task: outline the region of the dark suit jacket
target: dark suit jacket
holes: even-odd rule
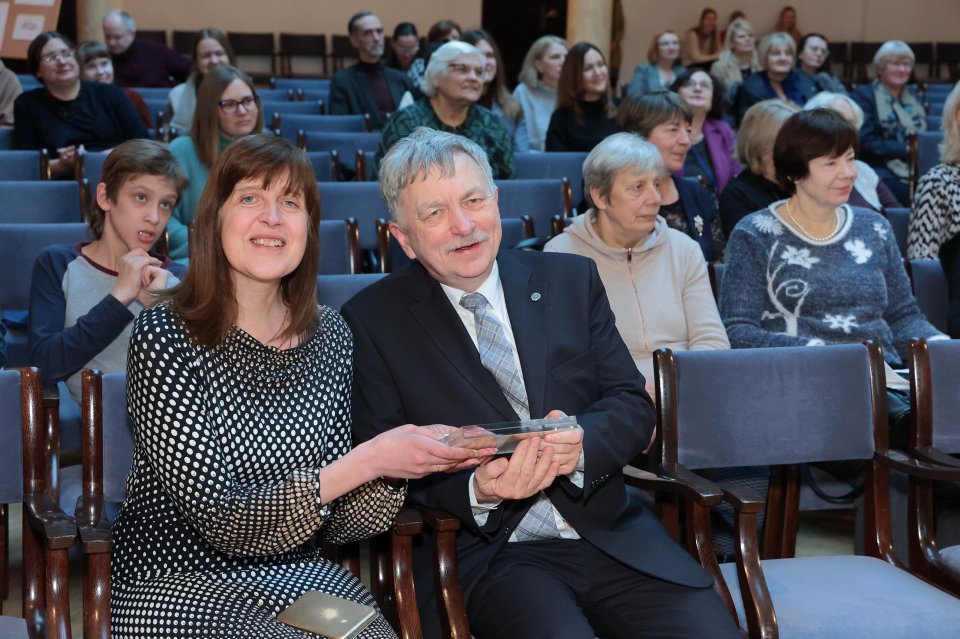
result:
[[[771,86],[765,70],[750,74],[743,82],[737,97],[737,122],[742,121],[745,112],[752,106],[758,102],[769,99],[774,99],[778,97]],[[783,82],[782,87],[786,96],[801,106],[814,95],[819,92],[819,88],[812,77],[794,68]]]
[[[655,516],[641,506],[638,494],[626,488],[621,468],[639,454],[648,443],[655,420],[652,403],[644,391],[643,381],[620,337],[594,263],[580,256],[505,250],[498,257],[500,276],[528,395],[531,416],[541,417],[554,408],[576,416],[584,431],[584,486],[578,488],[564,476],[545,491],[553,503],[584,539],[638,571],[674,582],[697,587],[709,587],[712,580],[667,534]],[[343,307],[343,313],[354,334],[353,430],[356,443],[404,423],[464,425],[501,422],[518,419],[492,375],[482,366],[477,349],[440,286],[416,261],[359,293]],[[535,498],[505,502],[490,513],[484,526],[478,528],[469,505],[468,486],[472,471],[433,475],[411,482],[409,500],[425,506],[447,510],[464,522],[458,538],[458,556],[462,589],[467,600],[495,554],[502,548]],[[436,622],[431,578],[432,552],[426,543],[416,558],[418,599],[424,609],[423,622],[428,628]]]
[[[679,199],[686,220],[690,236],[698,242],[707,261],[714,261],[722,258],[722,246],[715,247],[713,226],[720,223],[716,201],[711,193],[697,182],[683,178],[672,177],[679,195]],[[698,215],[701,220],[702,232],[698,232],[697,219]]]
[[[328,112],[333,115],[349,115],[369,113],[372,127],[378,131],[384,126],[385,120],[381,117],[375,101],[373,91],[367,75],[357,64],[337,72],[331,80]],[[384,66],[384,72],[395,106],[399,105],[404,93],[414,90],[407,77],[403,72]]]

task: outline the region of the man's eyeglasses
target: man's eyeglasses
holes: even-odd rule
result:
[[[457,74],[465,76],[472,72],[476,74],[479,78],[483,76],[483,66],[477,66],[460,63],[449,63],[447,68]]]
[[[64,61],[72,59],[75,57],[75,50],[71,49],[65,49],[60,51],[47,54],[41,56],[41,60],[49,64],[52,64],[60,61]]]
[[[242,106],[245,111],[251,111],[257,109],[259,100],[257,96],[251,95],[252,96],[247,96],[240,100],[227,99],[218,101],[218,105],[223,112],[229,114],[235,114],[238,110],[238,108]]]

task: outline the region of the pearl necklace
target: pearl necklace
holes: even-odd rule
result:
[[[818,242],[824,242],[829,240],[836,236],[840,229],[841,224],[840,207],[835,207],[835,227],[830,233],[825,236],[815,236],[806,230],[792,213],[790,205],[790,200],[788,199],[785,204],[785,208],[788,216],[798,230],[809,239]]]

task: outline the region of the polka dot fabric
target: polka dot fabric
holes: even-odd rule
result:
[[[128,359],[127,403],[134,425],[135,447],[125,500],[113,528],[112,631],[116,639],[156,637],[245,637],[286,638],[314,636],[279,623],[274,616],[308,590],[319,590],[375,606],[372,597],[349,572],[321,557],[320,542],[346,543],[381,533],[390,526],[406,495],[378,481],[366,484],[321,508],[318,469],[350,451],[350,405],[352,336],[339,314],[321,307],[320,328],[300,346],[283,351],[267,347],[237,328],[214,350],[191,344],[181,324],[165,304],[140,313],[133,331]],[[396,636],[381,615],[361,636],[367,639]]]

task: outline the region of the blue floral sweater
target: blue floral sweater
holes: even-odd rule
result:
[[[872,338],[883,347],[885,359],[893,365],[905,360],[908,340],[915,337],[929,337],[941,334],[926,319],[916,303],[890,226],[886,219],[872,211],[844,206],[845,215],[839,232],[827,241],[815,241],[800,235],[781,219],[777,212],[782,200],[741,220],[730,235],[726,251],[726,267],[721,286],[720,313],[732,346],[738,348],[808,345],[857,342]]]

